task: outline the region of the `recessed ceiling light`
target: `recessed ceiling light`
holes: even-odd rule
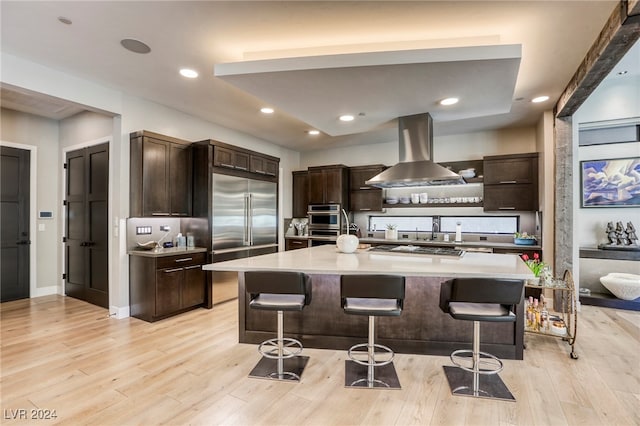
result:
[[[538,96],[540,97],[533,98],[531,101],[531,102],[536,103],[540,103],[548,100],[549,98],[549,96]]]
[[[350,115],[343,115],[339,117],[340,120],[346,122],[352,121],[354,120],[354,116]]]
[[[314,129],[315,130],[309,130],[307,133],[310,135],[319,135],[320,133],[319,131]]]
[[[617,72],[617,75],[621,75],[619,76],[627,74],[629,72],[626,70],[622,70],[624,71]]]
[[[265,114],[272,114],[274,111],[274,109],[269,107],[262,107],[260,111]]]
[[[185,68],[183,68],[179,71],[181,75],[187,78],[194,78],[198,77],[198,72],[194,70]]]
[[[132,39],[124,39],[119,43],[126,49],[132,52],[141,54],[145,54],[151,52],[151,48],[146,44],[138,40]]]
[[[445,106],[457,104],[459,100],[460,99],[453,97],[449,98],[446,98],[440,101],[440,104]]]
[[[73,22],[69,19],[63,16],[60,16],[56,19],[58,19],[58,21],[62,23],[67,25],[71,25],[72,23]]]

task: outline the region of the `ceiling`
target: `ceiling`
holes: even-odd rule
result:
[[[297,2],[119,1],[44,1],[32,2],[3,0],[0,4],[2,51],[165,105],[279,145],[301,151],[365,143],[397,141],[395,117],[429,111],[434,118],[435,136],[536,124],[542,112],[552,108],[618,2],[614,1],[385,1]],[[49,103],[56,120],[77,112],[78,104],[62,111],[57,100],[4,85],[1,93],[3,106],[36,114],[39,103],[45,116]],[[131,53],[119,44],[123,38],[139,39],[152,47],[149,54]],[[198,79],[186,79],[177,73],[182,66],[198,70]],[[458,104],[444,108],[437,102],[448,95],[461,98]],[[341,113],[355,114],[356,120],[345,124],[336,120]],[[550,95],[549,101],[534,105],[530,100],[537,95]],[[275,108],[269,116],[258,112],[263,105]],[[305,133],[313,127],[322,131],[317,137]],[[60,23],[58,17],[66,17],[72,24]]]

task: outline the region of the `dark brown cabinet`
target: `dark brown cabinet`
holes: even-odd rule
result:
[[[206,273],[201,268],[206,262],[205,252],[195,253],[187,253],[161,257],[150,257],[134,255],[130,256],[130,312],[132,316],[148,321],[153,321],[180,313],[193,308],[203,305],[205,297]]]
[[[367,185],[365,182],[385,170],[385,165],[371,165],[367,166],[351,167],[349,171],[350,192],[349,197],[349,211],[381,211],[383,207],[383,202],[382,189]]]
[[[485,157],[483,165],[484,173],[484,211],[535,211],[539,209],[538,184],[538,161],[539,157],[537,153],[493,156]]]
[[[312,167],[308,168],[309,190],[309,204],[337,204],[346,205],[348,201],[348,167],[341,165],[333,165],[335,166]]]
[[[264,156],[252,154],[250,157],[250,172],[255,173],[271,176],[277,176],[279,163]]]
[[[297,218],[302,218],[307,217],[309,198],[309,173],[306,171],[294,171],[292,174],[292,217]]]
[[[308,240],[304,239],[297,239],[287,238],[285,241],[285,249],[286,251],[299,249],[308,248]]]
[[[249,171],[249,162],[250,154],[234,149],[221,146],[214,146],[214,154],[213,165],[217,167],[221,167],[244,171]]]
[[[190,142],[145,131],[131,133],[130,138],[130,216],[135,217],[164,216],[191,216],[192,184],[192,154]]]

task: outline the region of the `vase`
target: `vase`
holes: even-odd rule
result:
[[[532,278],[528,278],[527,281],[527,285],[532,285],[539,286],[540,284],[540,277],[536,277]]]
[[[359,244],[359,239],[354,235],[343,234],[338,237],[336,243],[337,248],[340,252],[347,253],[351,253],[355,252]]]
[[[397,229],[386,229],[385,232],[385,239],[392,240],[397,240]]]

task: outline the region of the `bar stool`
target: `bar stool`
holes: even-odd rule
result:
[[[441,283],[440,306],[443,311],[458,320],[473,321],[473,349],[456,350],[449,356],[455,366],[443,366],[452,394],[456,395],[515,401],[515,399],[498,374],[503,368],[503,362],[492,354],[480,351],[480,322],[515,322],[516,318],[512,308],[522,300],[524,281],[512,279],[461,278]]]
[[[341,305],[345,313],[355,315],[368,315],[368,342],[352,346],[348,351],[349,360],[345,360],[345,387],[389,388],[400,389],[401,387],[393,363],[394,353],[389,347],[375,343],[375,316],[399,316],[402,310],[405,291],[405,278],[401,276],[385,275],[342,275],[341,280]],[[376,353],[376,349],[382,350]]]
[[[286,381],[299,381],[309,357],[299,355],[303,348],[302,343],[296,339],[283,337],[283,311],[300,311],[311,302],[312,290],[310,277],[304,273],[277,271],[249,271],[244,273],[245,288],[250,297],[249,307],[252,309],[277,311],[277,337],[263,342],[259,345],[258,350],[262,358],[250,373],[248,377],[262,378]]]

